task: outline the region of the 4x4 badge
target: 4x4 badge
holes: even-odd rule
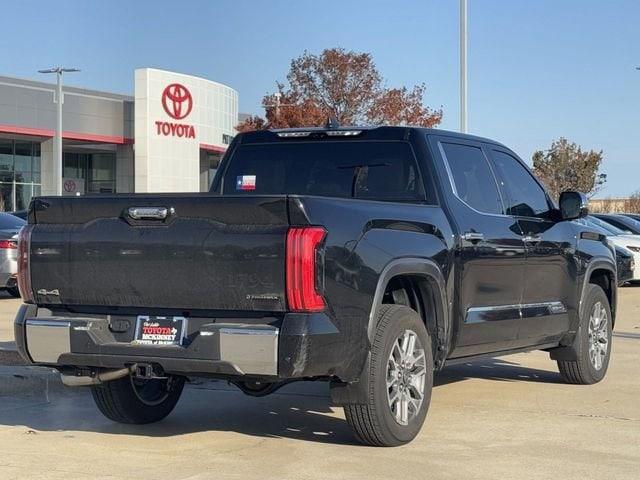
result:
[[[59,290],[58,289],[48,290],[44,289],[40,289],[36,292],[40,295],[43,295],[48,296],[46,295],[60,296]]]

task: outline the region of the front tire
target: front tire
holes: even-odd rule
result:
[[[585,385],[597,383],[605,377],[610,359],[612,334],[612,317],[608,299],[601,286],[589,284],[585,293],[584,306],[577,335],[574,343],[570,348],[574,360],[558,360],[558,368],[565,382],[572,384],[580,384]]]
[[[130,375],[122,378],[91,387],[93,397],[96,404],[101,413],[115,422],[127,424],[145,424],[157,422],[169,415],[176,405],[181,395],[185,381],[185,377],[172,376],[165,380],[139,380]]]
[[[368,387],[366,392],[362,392],[367,403],[346,405],[344,408],[346,419],[360,442],[371,446],[396,446],[408,443],[416,437],[424,422],[429,406],[433,381],[433,361],[430,337],[420,316],[413,310],[405,306],[384,304],[377,315],[376,329],[368,366]]]

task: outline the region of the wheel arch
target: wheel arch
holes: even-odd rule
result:
[[[418,295],[422,303],[433,308],[415,308],[422,318],[432,339],[432,343],[435,367],[443,366],[446,353],[446,344],[450,326],[445,281],[443,273],[436,263],[431,259],[416,257],[404,257],[390,261],[382,271],[378,279],[368,323],[368,337],[371,342],[375,333],[375,320],[381,307],[382,307],[385,293],[394,280],[401,278],[423,280],[413,284],[413,288],[418,289],[414,293]]]
[[[591,262],[587,268],[583,282],[582,290],[580,296],[579,313],[582,317],[584,300],[588,284],[594,284],[600,286],[604,291],[609,301],[612,317],[612,327],[615,323],[617,302],[617,272],[616,265],[607,259],[600,259]]]

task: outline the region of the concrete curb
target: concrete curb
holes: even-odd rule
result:
[[[12,395],[16,396],[20,395],[25,396],[42,396],[48,400],[50,394],[66,393],[71,390],[62,384],[59,373],[53,369],[44,367],[24,366],[0,366],[0,397]]]

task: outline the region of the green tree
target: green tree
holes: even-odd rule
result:
[[[544,183],[552,197],[557,200],[561,192],[567,190],[575,190],[580,191],[591,197],[603,188],[606,181],[606,174],[600,172],[600,167],[603,160],[603,151],[583,151],[581,147],[574,142],[570,142],[562,137],[552,143],[550,149],[537,151],[533,155],[533,170],[537,177]]]

